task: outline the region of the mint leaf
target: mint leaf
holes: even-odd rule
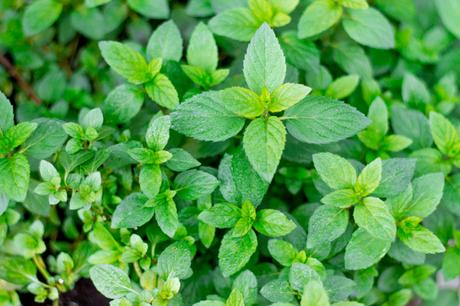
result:
[[[339,21],[342,16],[343,10],[341,6],[332,0],[322,0],[320,1],[315,1],[309,5],[302,15],[299,22],[298,27],[298,34],[300,38],[308,38],[316,35],[321,33],[330,28]]]
[[[372,236],[378,239],[393,241],[396,233],[396,228],[395,221],[388,208],[382,200],[372,197],[368,197],[364,199],[362,204],[358,204],[354,209],[353,217],[358,226],[364,229]]]
[[[437,10],[440,16],[442,21],[446,28],[458,38],[460,37],[460,27],[456,21],[460,19],[460,6],[458,2],[454,0],[446,0],[444,1],[440,0],[436,0],[435,2]]]
[[[101,265],[96,265],[90,269],[90,277],[96,288],[106,297],[114,299],[123,297],[128,294],[136,292],[132,287],[129,277],[124,271],[118,268],[111,265],[103,264]]]
[[[348,14],[344,17],[343,26],[348,35],[357,42],[366,46],[379,49],[392,49],[395,45],[394,32],[392,27],[388,20],[380,12],[373,8],[368,8],[366,9],[351,9],[347,11]]]
[[[298,251],[288,242],[282,240],[276,239],[270,239],[268,242],[268,249],[272,257],[278,262],[282,265],[289,267],[293,263],[296,258]]]
[[[341,209],[328,205],[324,205],[319,207],[315,210],[308,223],[308,237],[307,244],[308,248],[313,248],[324,243],[333,241],[342,235],[345,231],[348,225],[349,214],[347,210]]]
[[[209,72],[213,71],[217,68],[218,60],[218,52],[216,43],[212,34],[206,25],[200,22],[196,27],[192,34],[187,50],[187,61],[190,65],[199,67]]]
[[[27,36],[31,36],[39,33],[50,27],[59,17],[63,8],[63,4],[58,1],[54,0],[38,0],[27,6],[22,19],[23,30]]]
[[[231,231],[225,234],[222,240],[221,245],[219,249],[219,253],[218,257],[219,261],[219,266],[222,272],[225,277],[229,277],[243,268],[248,262],[250,258],[256,250],[258,244],[256,235],[252,229],[247,234],[241,237],[233,237],[232,233]]]
[[[419,226],[406,235],[398,235],[402,242],[415,251],[420,252],[426,254],[431,254],[440,253],[445,251],[445,249],[439,238],[435,236],[432,232],[425,228],[421,226]]]
[[[169,132],[171,125],[171,121],[170,116],[160,116],[158,117],[153,117],[149,124],[145,137],[147,145],[151,150],[158,151],[163,150],[166,146],[168,142],[169,138]]]
[[[219,184],[218,180],[212,175],[200,170],[189,170],[179,174],[174,181],[174,187],[177,192],[178,196],[185,200],[195,200],[205,195],[212,193]]]
[[[148,95],[152,100],[161,106],[165,107],[169,109],[174,109],[179,103],[179,99],[178,94],[174,86],[170,80],[165,75],[160,73],[156,75],[154,79],[145,84],[145,88]]]
[[[4,133],[10,128],[14,125],[14,119],[13,108],[10,101],[8,99],[0,90],[0,130]]]
[[[155,197],[158,193],[160,189],[162,181],[162,177],[161,170],[159,165],[152,164],[148,164],[143,166],[139,174],[139,180],[140,188],[143,193],[150,198]]]
[[[433,112],[431,112],[429,117],[431,133],[434,141],[436,145],[441,152],[445,154],[449,154],[453,150],[457,150],[457,147],[460,146],[460,137],[456,129],[445,117],[440,114]]]
[[[147,63],[141,54],[130,47],[118,42],[110,41],[99,42],[99,48],[104,59],[111,68],[130,82],[134,84],[141,84],[150,80],[152,76],[149,72],[149,68]]]
[[[286,83],[281,85],[275,89],[271,96],[271,100],[268,107],[270,112],[279,112],[287,109],[296,104],[304,98],[312,89],[308,87],[300,84]]]
[[[156,196],[154,201],[155,213],[155,217],[158,224],[163,232],[170,237],[173,237],[179,225],[176,205],[173,199],[174,193],[166,191]]]
[[[109,93],[103,103],[102,108],[104,114],[104,118],[110,123],[125,123],[129,121],[138,114],[143,104],[144,100],[144,95],[141,89],[133,85],[124,84],[117,87]]]
[[[357,177],[355,168],[345,159],[337,155],[330,153],[318,153],[313,155],[313,160],[315,168],[323,181],[332,188],[335,189],[353,188],[356,182]]]
[[[283,83],[286,73],[286,68],[285,59],[282,51],[274,32],[270,28],[267,24],[263,24],[254,35],[248,46],[247,52],[244,58],[244,66],[243,71],[246,82],[251,90],[259,94],[261,93],[263,88],[265,88],[271,92],[273,91]]]
[[[266,119],[260,118],[252,121],[246,129],[243,139],[243,146],[248,159],[253,167],[260,176],[268,182],[271,181],[275,173],[285,146],[286,136],[286,132],[284,126],[278,117],[272,116]]]
[[[207,224],[209,224],[218,228],[232,228],[241,217],[240,208],[236,205],[229,203],[220,203],[214,205],[210,208],[205,210],[198,216],[199,220]]]
[[[369,267],[376,263],[389,251],[391,244],[391,240],[380,239],[373,236],[365,230],[359,227],[354,233],[345,251],[345,267],[349,270],[361,270]]]
[[[307,97],[289,109],[285,112],[286,124],[289,133],[300,141],[310,143],[321,144],[338,141],[352,136],[367,126],[370,122],[365,116],[352,107],[336,100],[325,97]]]
[[[10,157],[0,158],[0,194],[3,193],[10,199],[14,201],[21,202],[25,200],[29,184],[30,176],[30,168],[29,163],[24,155],[17,153]]]
[[[328,295],[321,282],[315,280],[311,280],[304,287],[302,296],[301,301],[301,306],[326,306],[330,305]]]
[[[240,7],[226,10],[214,17],[209,21],[209,25],[211,29],[215,34],[228,37],[232,39],[243,41],[249,41],[260,26],[260,23],[248,8]]]
[[[358,177],[355,186],[355,191],[361,196],[366,196],[370,194],[376,190],[380,183],[382,175],[382,162],[380,158],[377,158],[366,166],[361,172]]]
[[[140,193],[132,193],[123,200],[116,208],[113,214],[112,221],[112,228],[132,228],[140,226],[150,221],[154,214],[154,209],[150,207],[144,207],[148,199],[146,196]]]
[[[260,233],[266,236],[271,237],[278,237],[286,235],[293,231],[296,227],[296,224],[290,220],[282,213],[276,210],[272,209],[264,209],[257,212],[257,216],[254,224],[254,228]]]
[[[169,6],[167,0],[152,0],[148,1],[140,0],[128,0],[128,4],[130,8],[139,13],[147,17],[155,19],[164,19],[168,18],[169,14]]]
[[[326,95],[331,97],[335,99],[343,99],[347,97],[352,94],[357,87],[359,83],[359,75],[349,75],[338,78],[331,83],[328,87],[326,91]]]
[[[172,19],[163,23],[157,27],[150,37],[148,41],[147,48],[146,52],[149,59],[157,58],[161,58],[165,61],[168,60],[175,61],[179,62],[182,56],[183,42],[180,31]]]
[[[248,89],[241,87],[233,87],[222,90],[221,93],[222,99],[228,109],[235,114],[241,117],[252,119],[262,115],[265,110],[265,106],[263,102],[259,98],[259,96],[252,91]]]
[[[221,141],[229,138],[237,134],[243,127],[245,120],[232,112],[227,108],[222,98],[221,92],[210,91],[193,97],[179,105],[171,115],[172,125],[174,129],[183,134],[200,140],[211,141]]]
[[[162,252],[158,258],[158,267],[159,273],[164,279],[171,275],[180,279],[186,278],[189,274],[191,263],[192,257],[193,257],[186,241],[179,241],[171,244]]]

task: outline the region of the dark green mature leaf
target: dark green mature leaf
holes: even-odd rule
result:
[[[169,14],[169,6],[167,0],[152,0],[148,1],[142,0],[128,0],[128,5],[135,11],[147,17],[157,19],[164,19],[168,18]]]
[[[271,181],[275,173],[285,146],[286,132],[284,125],[278,117],[272,116],[266,119],[259,118],[252,121],[246,129],[243,139],[243,145],[246,155],[252,166],[261,177],[268,182]]]
[[[343,22],[344,29],[351,38],[359,43],[373,48],[382,49],[390,49],[395,47],[394,31],[388,20],[380,12],[373,8],[368,8],[366,9],[352,9],[348,10]]]
[[[151,207],[144,207],[144,206],[148,199],[146,196],[140,193],[132,193],[123,200],[116,208],[113,214],[112,221],[112,228],[131,228],[140,226],[151,220],[154,214],[154,209]]]
[[[158,269],[161,276],[166,279],[170,275],[177,277],[181,279],[186,278],[189,274],[189,270],[191,265],[192,255],[186,241],[179,241],[181,242],[176,242],[168,246],[160,255],[158,259]]]
[[[416,162],[413,158],[393,158],[392,159],[384,160],[382,166],[382,177],[380,183],[378,187],[373,194],[380,197],[390,197],[398,194],[402,192],[406,189],[410,182],[414,174]]]
[[[21,202],[25,200],[29,184],[30,176],[30,169],[29,162],[23,154],[18,153],[12,156],[4,158],[0,158],[0,194],[3,193],[10,199],[14,201]]]
[[[155,218],[162,231],[170,237],[173,237],[176,231],[179,226],[179,222],[178,217],[176,205],[173,199],[174,193],[169,191],[160,194],[155,197],[154,207],[155,209]]]
[[[60,148],[61,148],[67,138],[67,135],[62,127],[62,122],[52,119],[41,119],[43,118],[34,120],[35,123],[38,123],[38,126],[24,144],[27,149],[26,153],[27,155],[36,159],[44,159],[49,157],[53,154]]]
[[[176,110],[171,114],[172,124],[173,128],[179,132],[186,135],[200,140],[211,141],[221,141],[229,138],[237,134],[243,127],[245,120],[230,111],[225,105],[221,92],[209,91],[195,96],[179,105]]]
[[[174,181],[174,187],[177,192],[178,196],[185,200],[194,200],[199,198],[205,195],[212,193],[219,184],[218,180],[212,175],[206,172],[198,170],[189,170],[179,174]]]
[[[14,119],[13,108],[10,101],[8,99],[0,90],[0,129],[3,133],[7,130],[14,125]]]
[[[244,66],[243,71],[246,82],[251,90],[259,94],[261,94],[263,87],[271,92],[283,83],[286,75],[286,66],[283,52],[274,33],[267,24],[263,24],[254,35],[249,44],[244,60]]]
[[[352,136],[367,126],[371,122],[365,116],[354,108],[342,102],[330,98],[318,96],[312,97],[307,97],[289,109],[285,113],[286,126],[290,134],[299,140],[308,143],[321,144],[338,141]]]
[[[232,275],[242,269],[248,262],[250,258],[256,250],[258,244],[256,235],[254,231],[250,230],[247,234],[241,237],[234,237],[231,231],[225,234],[220,245],[218,259],[219,257],[219,266],[224,276],[227,277]]]
[[[133,85],[124,84],[117,87],[108,94],[102,106],[102,109],[104,113],[104,118],[107,122],[111,122],[116,124],[121,123],[125,123],[132,119],[140,110],[143,104],[144,100],[144,95],[141,89]]]

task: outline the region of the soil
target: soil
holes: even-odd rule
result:
[[[76,284],[74,289],[61,295],[59,301],[59,306],[109,306],[109,300],[99,293],[93,285],[91,281],[87,279],[80,279]],[[23,305],[32,306],[51,306],[52,304],[49,300],[44,303],[38,303],[33,300],[33,295],[29,294],[21,294],[20,298]]]

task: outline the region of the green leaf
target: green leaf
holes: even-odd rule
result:
[[[346,41],[344,42],[339,42],[335,47],[333,51],[333,59],[343,70],[349,74],[356,74],[360,76],[363,80],[371,79],[373,75],[373,69],[371,63],[364,50],[357,44],[351,41]]]
[[[4,133],[5,132],[14,125],[14,119],[13,108],[11,103],[5,95],[0,91],[0,131]]]
[[[232,228],[241,217],[240,209],[237,205],[228,203],[214,204],[211,208],[205,210],[199,214],[198,219],[203,222],[211,225],[218,228]]]
[[[64,143],[67,138],[67,135],[64,130],[62,126],[62,122],[52,119],[39,118],[33,121],[39,125],[37,127],[23,145],[27,148],[26,155],[32,157],[36,159],[44,159],[49,157],[62,147]]]
[[[405,213],[409,216],[416,216],[421,218],[425,218],[434,212],[440,202],[443,195],[444,183],[444,175],[441,173],[434,173],[421,176],[415,179],[412,184],[412,192],[413,196],[411,200],[410,205],[405,209]]]
[[[154,79],[145,84],[145,89],[149,97],[155,102],[161,106],[165,107],[169,109],[174,109],[179,103],[179,99],[178,94],[174,86],[167,76],[161,73],[156,75]]]
[[[437,236],[427,229],[421,226],[416,227],[418,228],[413,229],[410,233],[403,235],[398,235],[402,242],[415,251],[420,252],[426,254],[430,254],[441,253],[445,251],[445,249],[442,243]]]
[[[366,166],[361,172],[358,177],[355,186],[355,192],[361,196],[366,196],[372,193],[376,190],[380,183],[382,176],[382,161],[379,157]]]
[[[460,18],[460,3],[455,0],[436,0],[435,2],[437,10],[445,27],[458,38],[460,38],[460,25],[457,23]]]
[[[176,231],[179,226],[179,222],[178,218],[176,205],[173,199],[175,192],[167,191],[157,195],[154,202],[155,212],[155,217],[158,224],[163,232],[170,237],[173,237]]]
[[[296,31],[284,31],[280,37],[280,43],[288,63],[299,69],[306,70],[318,69],[320,64],[320,53],[315,44],[308,40],[303,40],[299,39]]]
[[[178,196],[185,200],[195,200],[201,197],[212,193],[219,184],[218,180],[212,175],[206,172],[198,170],[189,170],[179,174],[174,181],[174,188],[177,192]]]
[[[306,264],[298,263],[294,263],[291,267],[289,271],[289,282],[292,288],[297,291],[302,292],[305,286],[311,281],[320,281],[320,276],[313,268]]]
[[[248,262],[251,256],[255,253],[258,244],[256,235],[252,229],[245,236],[239,237],[234,237],[231,231],[225,234],[222,240],[218,256],[219,262],[219,266],[224,276],[228,277],[234,274],[242,269]]]
[[[338,2],[345,7],[355,9],[366,9],[368,8],[368,4],[366,0],[341,0]]]
[[[209,91],[208,92],[193,96],[192,98],[180,104],[171,115],[173,128],[183,134],[200,140],[211,141],[221,141],[229,138],[237,134],[243,127],[245,120],[229,110],[223,101],[221,92]]]
[[[177,172],[181,172],[197,167],[201,165],[201,163],[197,160],[189,153],[185,150],[180,148],[174,148],[169,150],[169,151],[172,155],[171,159],[168,160],[165,164],[168,168],[172,170]]]
[[[359,197],[355,192],[353,189],[342,189],[331,192],[322,198],[321,197],[321,202],[327,205],[330,205],[339,208],[348,208],[355,204],[359,201]]]
[[[241,145],[231,158],[231,164],[232,182],[234,183],[237,193],[238,191],[239,202],[246,200],[250,200],[257,207],[263,199],[268,189],[269,183],[264,180],[253,168],[250,163]]]
[[[352,238],[346,247],[345,254],[345,268],[349,270],[360,270],[365,269],[377,263],[389,250],[391,246],[391,241],[377,238],[368,233],[367,231],[359,227],[353,234]]]
[[[241,87],[232,87],[220,91],[222,99],[228,109],[235,114],[241,117],[252,119],[261,116],[265,110],[265,106],[258,96],[252,91],[248,89]]]
[[[268,25],[264,23],[256,32],[250,42],[244,58],[244,66],[243,71],[246,82],[251,90],[259,94],[261,93],[264,88],[272,92],[282,84],[285,78],[286,72],[286,65],[284,55],[273,30]]]
[[[404,101],[408,104],[416,107],[423,108],[425,104],[430,103],[431,99],[430,93],[425,83],[414,75],[410,73],[406,73],[403,78],[402,91],[402,96]]]
[[[166,146],[168,142],[169,138],[169,133],[171,122],[170,116],[154,116],[150,122],[145,137],[147,145],[151,150],[158,151],[163,150]]]
[[[287,235],[291,232],[296,228],[296,224],[292,221],[288,219],[285,215],[277,210],[271,209],[263,209],[257,212],[257,216],[253,226],[260,233],[266,236],[271,237],[278,237]]]
[[[289,83],[285,83],[275,89],[271,96],[271,100],[268,107],[270,112],[278,112],[283,111],[298,103],[300,101],[311,92],[311,88],[300,84]]]
[[[172,19],[163,23],[157,27],[150,37],[147,46],[147,57],[150,59],[156,58],[160,58],[165,61],[169,60],[179,62],[182,56],[183,45],[183,41],[179,30],[177,26]]]
[[[367,126],[371,122],[365,116],[354,108],[342,102],[327,97],[315,96],[307,97],[289,109],[285,112],[286,124],[289,133],[300,141],[309,143],[320,144],[335,142],[352,136]]]
[[[168,2],[167,0],[128,0],[128,4],[130,8],[144,16],[155,19],[164,19],[168,18],[170,12]]]
[[[233,289],[230,294],[224,306],[244,306],[244,297],[242,293],[238,290],[237,289]]]
[[[140,188],[143,193],[150,198],[155,197],[158,193],[160,189],[162,181],[162,177],[161,170],[159,165],[151,164],[147,164],[149,165],[144,165],[141,169],[139,176],[139,180]]]
[[[460,274],[460,265],[459,267],[458,263],[460,260],[460,249],[453,247],[449,247],[451,248],[448,248],[444,256],[442,263],[442,271],[446,279],[449,280],[453,279],[459,276]]]
[[[261,177],[268,182],[271,181],[275,173],[285,146],[286,136],[286,132],[284,126],[278,117],[271,116],[268,119],[260,118],[253,120],[246,129],[243,139],[243,145],[246,155],[252,166]]]
[[[8,158],[0,158],[0,194],[4,194],[10,199],[17,202],[21,202],[25,200],[29,184],[30,176],[30,168],[29,163],[25,156],[18,153]]]
[[[359,83],[359,75],[349,75],[343,76],[338,78],[331,83],[328,87],[325,94],[335,99],[342,99],[347,97],[352,94],[357,87]]]
[[[391,118],[393,130],[399,135],[403,135],[411,139],[412,143],[411,148],[418,149],[426,147],[430,147],[432,144],[432,139],[430,131],[430,127],[428,121],[424,115],[420,112],[416,110],[409,109],[399,105],[397,105],[392,108]]]
[[[353,215],[355,221],[358,226],[364,229],[372,236],[378,239],[393,241],[396,234],[396,228],[395,221],[388,208],[382,200],[372,197],[366,197],[362,203],[355,206]]]
[[[345,159],[337,155],[330,153],[327,152],[323,153],[318,153],[313,155],[313,160],[315,168],[323,181],[329,186],[334,189],[338,189],[353,188],[356,182],[357,174],[356,176],[356,171],[352,164]]]
[[[3,255],[0,259],[0,279],[4,280],[12,284],[23,286],[30,284],[32,280],[36,280],[36,267],[32,260],[27,260],[21,257],[17,256],[7,256]]]
[[[154,214],[154,209],[151,207],[144,207],[144,206],[148,199],[146,196],[140,193],[132,193],[124,199],[116,208],[113,214],[112,219],[112,228],[132,228],[140,226],[146,223],[151,220]]]
[[[97,290],[105,296],[109,298],[114,299],[120,298],[125,296],[136,291],[132,288],[130,280],[127,274],[122,270],[114,266],[105,264],[93,266],[90,270],[90,277]]]
[[[27,36],[31,36],[39,33],[50,27],[59,17],[61,13],[63,6],[61,2],[54,0],[38,0],[34,2],[25,8],[24,14],[22,18],[22,23],[24,32]]]
[[[13,149],[23,144],[31,135],[37,128],[38,124],[34,122],[22,122],[12,127],[6,132],[4,136],[8,143],[8,149],[7,153]]]
[[[165,279],[172,274],[173,277],[177,277],[180,279],[186,278],[189,274],[191,263],[192,257],[193,257],[189,247],[188,242],[184,241],[180,241],[174,243],[170,245],[162,252],[158,258],[158,270],[160,275]]]
[[[294,293],[288,281],[284,280],[275,279],[275,280],[270,281],[264,285],[260,291],[261,295],[268,300],[272,302],[281,302],[288,303],[294,301]],[[292,304],[287,304],[290,305]]]
[[[328,294],[320,281],[312,280],[307,283],[304,288],[300,304],[302,306],[330,306]]]
[[[226,10],[214,17],[209,21],[209,25],[211,29],[215,34],[228,37],[235,40],[244,41],[249,41],[260,26],[260,23],[248,8],[240,7]]]
[[[324,205],[319,207],[315,210],[308,223],[308,237],[307,244],[308,248],[313,248],[322,244],[333,241],[342,235],[345,231],[348,225],[349,214],[348,210],[338,208],[328,205]]]
[[[212,34],[208,28],[205,24],[200,22],[196,27],[192,33],[187,50],[187,61],[189,65],[200,67],[209,72],[216,70],[218,62],[218,52],[216,43]]]
[[[368,8],[366,9],[349,9],[343,21],[343,26],[348,35],[354,40],[359,43],[366,46],[379,49],[391,49],[395,47],[394,31],[389,21],[380,12],[373,8]]]
[[[268,242],[268,249],[271,256],[278,262],[282,265],[287,267],[291,266],[296,258],[298,251],[288,242],[282,240],[276,239],[270,239]]]
[[[403,150],[408,147],[412,144],[412,140],[411,139],[404,136],[398,135],[390,135],[386,137],[385,138],[382,147],[383,149],[392,152],[398,152]]]
[[[443,115],[433,112],[431,112],[429,117],[431,132],[434,141],[436,145],[441,152],[445,154],[449,154],[452,150],[456,150],[460,145],[460,138],[458,133],[456,129]]]
[[[307,8],[303,13],[298,24],[298,34],[300,38],[306,38],[314,36],[321,33],[330,28],[334,25],[341,19],[343,11],[342,7],[333,0],[318,0],[320,1],[315,1],[307,7]]]
[[[237,276],[233,282],[232,286],[233,290],[237,290],[242,293],[245,303],[251,305],[256,303],[258,298],[258,288],[257,279],[253,272],[249,270],[245,270]]]
[[[372,194],[379,197],[389,197],[394,196],[404,191],[410,183],[414,173],[416,163],[414,159],[410,158],[391,158],[383,161],[382,169],[382,173],[380,183],[376,190]]]
[[[121,43],[113,41],[100,41],[99,46],[103,58],[112,69],[125,78],[131,83],[136,84],[141,84],[150,80],[153,76],[150,74],[148,64],[140,53],[129,47]]]
[[[133,85],[127,84],[123,84],[118,86],[109,93],[103,103],[102,108],[104,114],[104,118],[109,122],[117,124],[121,123],[125,123],[129,121],[138,114],[143,104],[144,100],[144,94],[142,90],[138,87]]]

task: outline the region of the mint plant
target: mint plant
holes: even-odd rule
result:
[[[195,0],[181,1],[151,0],[17,1],[0,1],[0,305],[227,306],[350,306],[459,305],[460,249],[460,144],[459,111],[460,5],[458,0]]]

